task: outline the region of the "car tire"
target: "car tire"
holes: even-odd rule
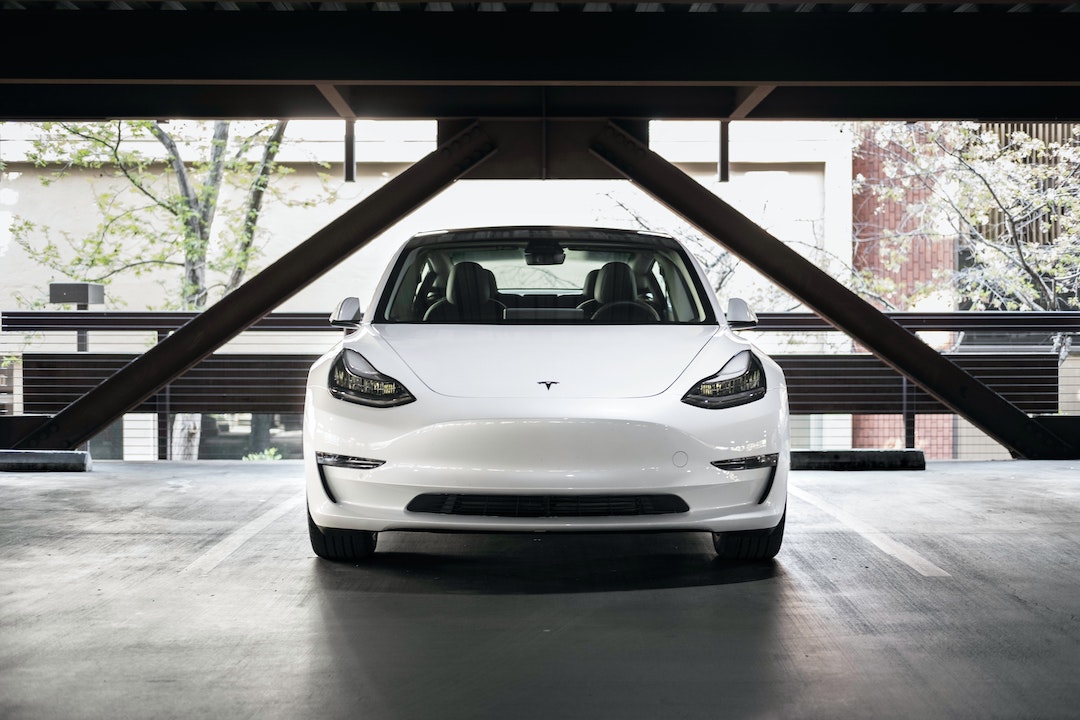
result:
[[[377,542],[377,532],[357,531],[329,528],[320,528],[314,522],[309,511],[308,516],[308,524],[309,536],[312,548],[316,555],[324,559],[335,561],[362,562],[368,559],[373,555]]]
[[[778,553],[782,545],[786,516],[786,509],[779,522],[774,528],[764,530],[742,531],[719,533],[713,533],[713,541],[716,552],[720,559],[728,561],[762,561],[774,558]]]

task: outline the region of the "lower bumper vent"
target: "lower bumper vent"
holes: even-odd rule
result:
[[[473,516],[528,518],[593,517],[630,516],[673,514],[688,512],[690,507],[680,497],[673,495],[488,495],[477,494],[422,494],[413,499],[405,509],[412,512]]]

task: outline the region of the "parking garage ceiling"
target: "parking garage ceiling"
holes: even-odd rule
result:
[[[155,118],[552,118],[707,119],[734,120],[967,119],[992,121],[1056,121],[1080,119],[1080,63],[1076,62],[1080,22],[1080,3],[735,3],[503,3],[166,1],[162,2],[0,0],[5,56],[0,66],[0,120]]]

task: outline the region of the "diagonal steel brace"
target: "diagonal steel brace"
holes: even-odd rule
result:
[[[476,123],[460,132],[222,299],[196,316],[112,376],[14,443],[15,449],[63,450],[76,448],[135,407],[379,235],[495,152],[494,143]]]
[[[610,121],[592,142],[590,150],[636,184],[809,307],[837,329],[849,335],[869,351],[1010,450],[1014,456],[1030,459],[1076,458],[1079,451],[864,300],[619,127]]]

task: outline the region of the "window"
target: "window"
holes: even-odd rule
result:
[[[376,314],[376,322],[437,323],[588,323],[611,324],[712,322],[709,303],[704,301],[688,255],[676,245],[658,247],[647,241],[621,244],[608,241],[533,240],[512,241],[425,242],[403,252]]]

